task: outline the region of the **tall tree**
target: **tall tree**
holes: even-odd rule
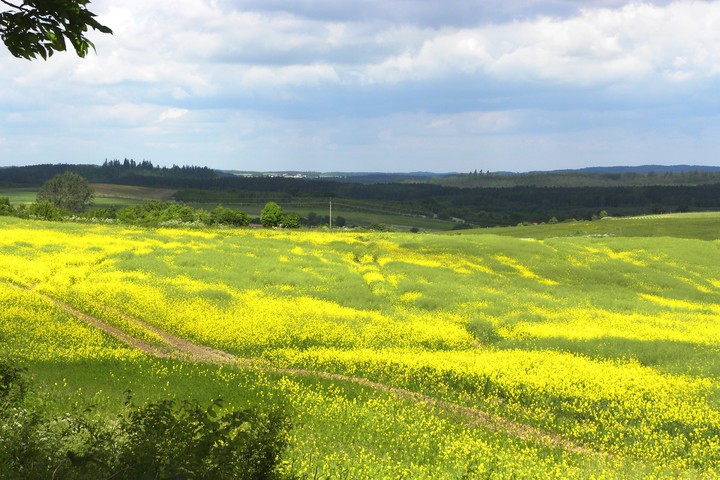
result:
[[[85,178],[73,172],[65,172],[65,173],[57,175],[43,184],[38,192],[37,197],[38,202],[46,201],[61,209],[76,212],[81,212],[89,205],[94,195],[94,190]]]
[[[66,38],[70,43],[79,57],[85,57],[91,47],[94,51],[94,44],[85,36],[89,28],[112,35],[112,30],[95,19],[96,15],[87,9],[90,0],[25,0],[21,3],[16,3],[6,0],[0,0],[0,8],[5,8],[0,14],[0,37],[12,55],[20,58],[31,59],[39,57],[46,59],[56,51],[63,51],[67,49]]]

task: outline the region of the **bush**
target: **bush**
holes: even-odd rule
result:
[[[273,202],[268,202],[263,208],[261,212],[260,218],[262,226],[266,228],[270,228],[282,226],[281,225],[284,215],[281,207],[277,203]]]
[[[39,202],[33,203],[28,207],[27,212],[28,216],[31,218],[56,221],[62,220],[63,217],[68,213],[55,207],[54,205],[47,201],[41,201]]]
[[[387,226],[383,224],[379,223],[372,223],[364,227],[368,230],[375,231],[387,231],[389,230]]]
[[[276,413],[262,413],[255,409],[235,411],[220,415],[221,401],[217,400],[207,408],[203,408],[195,401],[187,401],[177,404],[170,399],[137,407],[133,406],[127,416],[122,419],[120,427],[125,438],[118,460],[119,469],[115,471],[116,478],[141,478],[153,472],[151,478],[188,478],[209,479],[232,478],[265,479],[278,477],[277,468],[280,454],[286,445],[288,424],[286,416]]]
[[[11,407],[23,403],[27,389],[27,382],[24,374],[25,370],[21,368],[11,365],[5,362],[0,362],[0,418],[2,418],[4,413]]]
[[[7,480],[60,478],[69,479],[112,478],[116,480],[145,479],[270,479],[288,477],[280,470],[280,456],[288,441],[289,420],[281,411],[264,412],[254,408],[242,410],[222,411],[222,401],[217,399],[204,409],[197,401],[182,401],[164,400],[139,406],[127,401],[125,410],[115,422],[88,418],[89,408],[79,414],[75,412],[58,418],[48,418],[40,411],[28,406],[26,401],[27,383],[23,370],[0,361],[0,467],[1,477]]]
[[[10,216],[15,215],[15,211],[11,205],[8,197],[0,197],[0,216]]]
[[[84,216],[87,218],[105,220],[113,220],[117,219],[117,208],[112,205],[106,208],[97,208],[90,211]]]
[[[282,221],[281,226],[284,228],[301,228],[301,221],[300,216],[296,213],[289,213],[284,215]]]
[[[250,221],[249,216],[244,212],[238,210],[226,208],[219,204],[210,214],[210,221],[214,224],[227,225],[239,227],[245,227],[249,225]]]
[[[167,202],[160,202],[152,200],[139,205],[123,208],[117,212],[117,219],[124,223],[145,226],[178,226],[190,224],[194,226],[203,226],[211,223],[211,215],[202,210],[196,210],[190,206]]]

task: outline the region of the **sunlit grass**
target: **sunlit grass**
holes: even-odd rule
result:
[[[720,212],[692,212],[690,213],[652,215],[633,217],[609,217],[596,221],[565,222],[554,225],[537,225],[513,227],[500,227],[491,229],[471,230],[462,233],[491,233],[508,236],[538,238],[561,237],[652,237],[665,236],[683,238],[694,238],[706,240],[713,240],[720,239]]]

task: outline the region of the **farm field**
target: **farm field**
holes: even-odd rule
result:
[[[720,238],[720,212],[694,212],[692,213],[677,213],[628,217],[607,217],[598,221],[581,221],[565,222],[553,225],[537,225],[517,227],[501,227],[490,230],[469,230],[465,233],[491,232],[495,234],[512,236],[520,238],[527,237],[539,239],[554,237],[660,237],[664,236],[682,238],[709,240],[714,240]]]
[[[92,184],[95,191],[95,197],[93,200],[93,206],[98,208],[113,205],[117,207],[124,207],[139,204],[146,200],[168,200],[175,190],[157,188],[141,187],[120,185],[104,184]],[[21,204],[29,204],[35,202],[37,198],[37,189],[21,188],[0,188],[0,197],[7,197],[12,205]]]
[[[0,188],[0,197],[7,197],[12,204],[28,204],[36,201],[37,195],[37,189],[13,188]]]
[[[294,426],[284,460],[288,471],[305,478],[713,478],[720,476],[720,234],[716,215],[692,215],[677,217],[618,219],[546,226],[475,230],[458,234],[369,233],[308,231],[139,229],[116,225],[87,225],[0,218],[0,356],[24,363],[33,377],[37,397],[59,413],[78,405],[96,404],[96,415],[111,417],[121,406],[127,389],[138,399],[224,397],[228,406],[277,405],[289,410]]]

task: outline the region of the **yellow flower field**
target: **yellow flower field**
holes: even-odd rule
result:
[[[422,235],[383,233],[139,229],[102,225],[53,224],[0,218],[0,305],[4,306],[0,324],[3,353],[35,362],[70,361],[78,357],[108,361],[148,362],[145,355],[54,306],[51,298],[153,344],[163,340],[144,324],[241,357],[260,361],[271,371],[287,368],[341,374],[427,395],[450,404],[468,407],[563,438],[594,453],[553,453],[541,462],[543,447],[502,437],[511,446],[502,459],[509,466],[530,454],[536,467],[553,476],[602,477],[605,469],[614,475],[712,477],[720,474],[720,309],[720,242],[663,238],[555,238],[532,240],[485,235]],[[463,475],[461,458],[492,458],[494,445],[439,414],[413,407],[409,400],[388,395],[353,405],[352,395],[324,387],[315,391],[288,373],[266,384],[290,397],[301,417],[343,418],[344,431],[328,424],[323,429],[341,437],[353,428],[384,446],[361,445],[351,454],[343,448],[323,459],[293,460],[297,472],[325,471],[327,476],[342,476],[342,468],[364,462],[396,477],[402,474],[377,453],[385,447],[403,457],[403,469],[419,458],[409,477],[450,478]],[[295,433],[299,451],[310,452],[314,442],[329,442]],[[493,476],[493,463],[477,461],[476,475]],[[412,448],[407,443],[420,441],[409,425],[424,432],[426,440]],[[19,321],[27,324],[21,333],[12,326]],[[348,474],[349,479],[368,474],[363,470]],[[363,430],[366,423],[380,430],[372,433]],[[353,444],[352,438],[339,438],[341,444]]]

